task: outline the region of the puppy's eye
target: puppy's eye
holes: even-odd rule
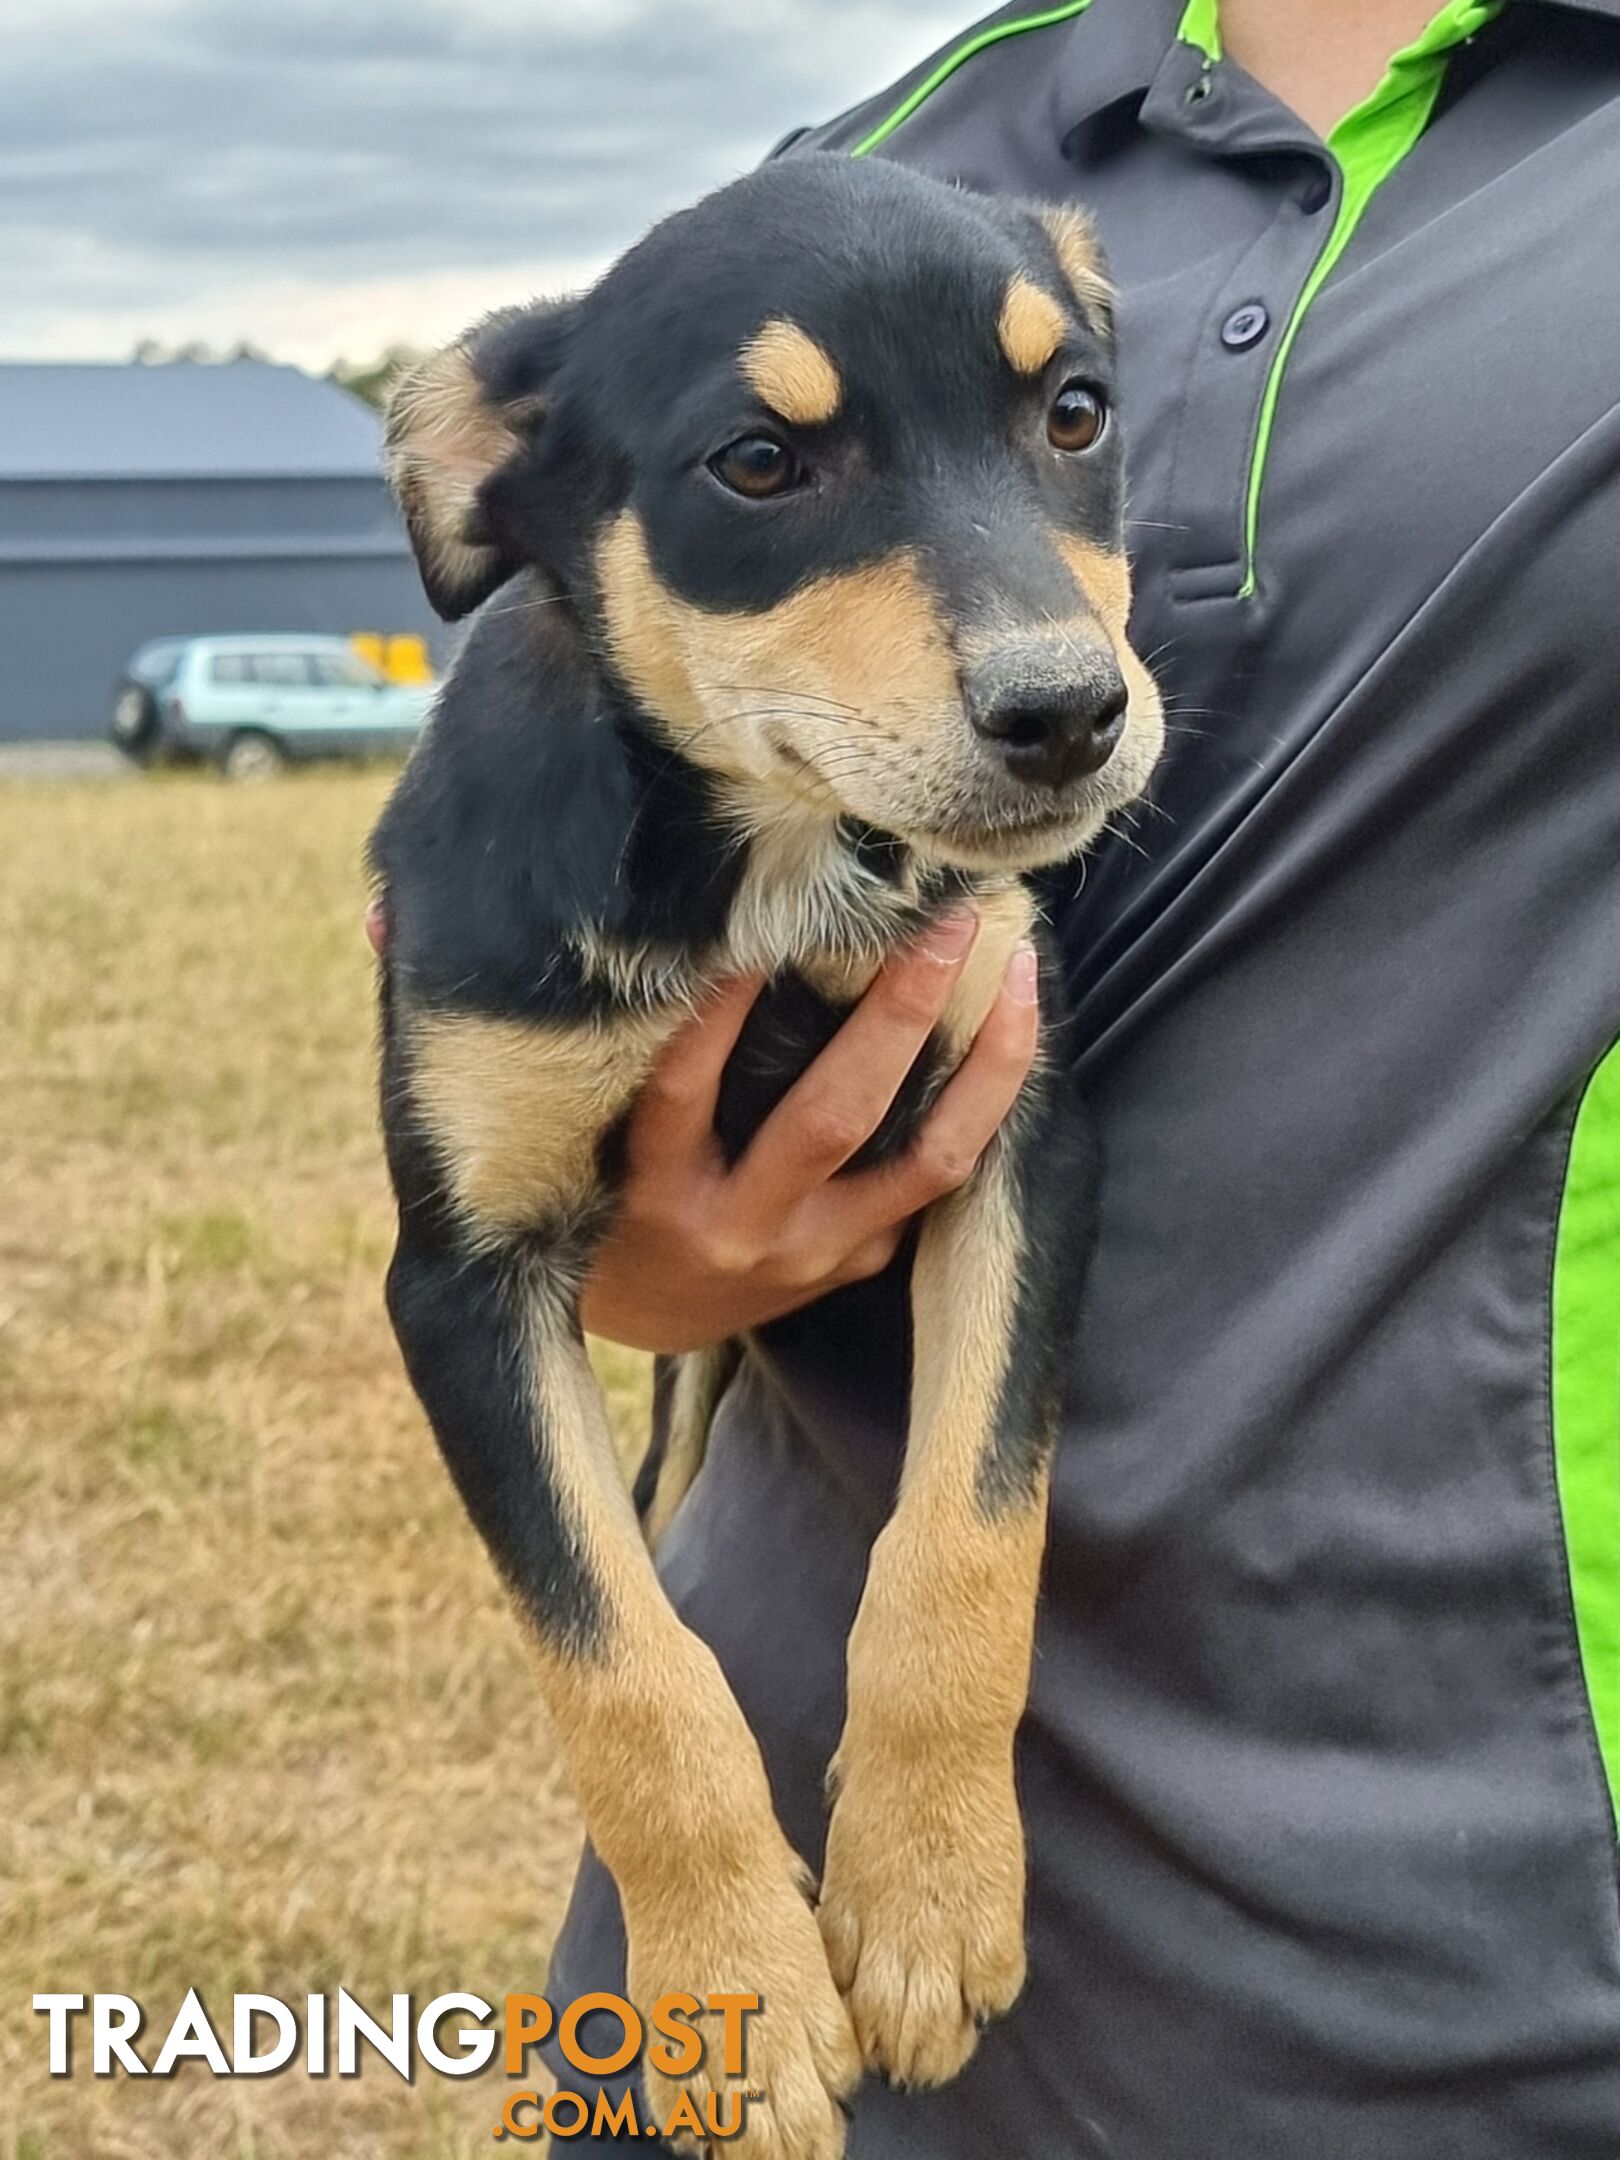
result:
[[[766,435],[750,435],[730,443],[709,461],[709,469],[731,492],[758,501],[783,494],[804,483],[804,470],[786,446]]]
[[[1071,454],[1087,451],[1102,437],[1107,419],[1107,408],[1100,393],[1083,382],[1071,381],[1059,391],[1050,409],[1047,422],[1049,440],[1056,449]]]

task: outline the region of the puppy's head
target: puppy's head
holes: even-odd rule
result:
[[[612,675],[666,740],[724,780],[744,816],[791,796],[901,836],[931,859],[976,868],[1026,868],[1070,854],[1146,783],[1163,739],[1158,696],[1125,639],[1129,598],[1109,290],[1085,222],[1072,211],[1027,211],[945,188],[878,161],[809,158],[772,165],[660,225],[580,300],[493,316],[403,384],[390,415],[391,465],[431,600],[447,616],[463,614],[522,568],[537,570],[566,597]]]

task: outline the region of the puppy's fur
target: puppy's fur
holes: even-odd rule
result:
[[[858,1167],[899,1155],[988,1013],[1015,948],[1041,933],[1023,873],[1076,852],[1146,783],[1162,738],[1154,686],[1130,649],[1108,288],[1083,220],[951,192],[886,164],[810,158],[771,166],[661,225],[581,300],[494,316],[406,382],[390,415],[392,466],[430,597],[450,617],[483,606],[373,844],[390,931],[383,973],[383,1111],[401,1222],[388,1299],[406,1360],[455,1479],[525,1618],[592,1839],[622,1894],[635,1996],[758,1990],[744,2160],[833,2160],[861,2062],[903,2082],[948,2080],[1022,1984],[1024,1863],[1012,1754],[1027,1685],[1062,1350],[1090,1237],[1090,1151],[1072,1092],[1044,1061],[967,1184],[926,1212],[914,1255],[912,1420],[900,1500],[877,1545],[848,1656],[849,1699],[818,1911],[775,1819],[758,1751],[710,1653],[675,1620],[621,1481],[576,1319],[579,1284],[614,1206],[623,1121],[656,1053],[718,977],[758,969],[770,978],[727,1075],[720,1138],[734,1158],[897,946],[967,899],[982,927],[946,1017]],[[708,1417],[739,1350],[686,1361],[639,1500],[655,1533],[699,1464]],[[1061,987],[1043,968],[1048,1030]]]

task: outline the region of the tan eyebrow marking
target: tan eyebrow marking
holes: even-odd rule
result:
[[[1011,279],[1005,294],[998,325],[1000,343],[1007,360],[1017,373],[1027,376],[1039,375],[1048,365],[1063,342],[1066,326],[1064,314],[1058,302],[1020,273]]]
[[[822,346],[798,325],[783,317],[769,320],[743,350],[739,360],[744,375],[763,402],[790,425],[820,426],[835,417],[842,401],[843,387],[837,368]]]
[[[1107,329],[1111,323],[1114,297],[1113,288],[1103,269],[1098,245],[1090,221],[1078,210],[1067,207],[1045,207],[1036,213],[1051,241],[1066,279],[1082,304],[1094,310],[1102,328]]]

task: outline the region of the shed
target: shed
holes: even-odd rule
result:
[[[229,362],[0,364],[0,740],[86,738],[104,733],[119,673],[137,646],[156,637],[246,632],[419,633],[440,650],[440,630],[421,593],[403,531],[381,472],[381,421],[350,392],[288,366],[244,358]]]

